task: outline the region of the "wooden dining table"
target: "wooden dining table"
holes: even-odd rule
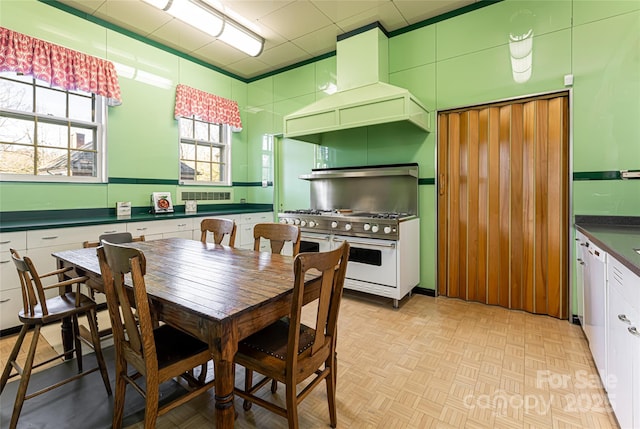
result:
[[[127,244],[144,252],[147,262],[145,280],[147,291],[154,313],[159,320],[185,331],[207,343],[210,349],[214,364],[215,378],[215,415],[217,429],[234,427],[235,413],[233,402],[234,376],[234,359],[239,341],[289,313],[293,289],[293,258],[288,256],[235,248],[179,238],[169,238],[157,240]],[[90,277],[86,285],[98,291],[104,290],[95,247],[53,253],[59,267],[73,267],[67,276],[84,275]],[[305,294],[305,301],[312,301],[317,294],[317,278],[312,275],[307,278],[308,290]],[[68,339],[63,342],[71,346],[72,340]]]

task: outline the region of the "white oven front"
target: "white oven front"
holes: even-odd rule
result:
[[[326,252],[331,250],[331,239],[330,234],[326,233],[317,233],[305,232],[301,232],[300,245],[300,252]]]
[[[358,237],[340,236],[335,235],[332,239],[332,247],[336,248],[341,245],[344,240],[348,241],[350,245],[350,252],[349,261],[347,267],[346,278],[374,284],[379,284],[391,287],[397,287],[397,242],[392,240],[370,239]]]

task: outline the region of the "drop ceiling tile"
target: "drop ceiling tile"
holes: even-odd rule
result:
[[[312,2],[315,6],[335,23],[336,22],[347,19],[353,16],[374,8],[380,7],[386,4],[391,4],[392,0],[369,0],[365,1],[359,0],[338,1],[318,0],[312,0]]]
[[[423,2],[412,0],[394,0],[394,4],[410,25],[427,19],[436,16],[443,14],[449,11],[464,7],[475,2],[475,0],[437,0],[421,1]]]
[[[204,58],[204,61],[219,66],[225,66],[239,61],[247,57],[246,54],[228,45],[221,41],[214,41],[190,53],[199,58]]]
[[[232,73],[244,78],[247,78],[265,73],[273,69],[271,66],[255,58],[249,57],[234,63],[226,65],[225,69]]]
[[[235,19],[239,16],[250,21],[255,21],[284,7],[294,2],[294,0],[230,0],[221,2],[224,4],[223,9],[218,9]]]
[[[171,15],[146,3],[141,0],[135,1],[128,1],[110,0],[103,3],[93,14],[96,17],[115,24],[138,34],[145,36],[149,34],[174,19]]]
[[[312,56],[291,42],[287,42],[283,44],[263,52],[260,56],[260,60],[265,63],[277,68],[283,67],[292,64],[312,58]]]
[[[383,5],[368,10],[340,21],[336,24],[345,32],[352,31],[366,25],[379,21],[386,30],[390,31],[407,26],[408,23],[396,8],[393,3],[384,3]],[[425,3],[423,2],[415,2],[418,3]]]
[[[275,11],[259,19],[259,23],[268,27],[290,40],[297,38],[326,26],[332,23],[330,19],[309,2],[297,1]]]
[[[297,46],[313,56],[317,56],[336,50],[337,36],[343,33],[342,29],[334,24],[331,25],[307,34],[291,41]]]
[[[210,43],[215,40],[213,37],[189,25],[184,25],[182,21],[174,18],[166,24],[154,31],[149,36],[155,39],[164,40],[168,46],[187,52],[194,51]]]

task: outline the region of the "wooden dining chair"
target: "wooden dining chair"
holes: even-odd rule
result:
[[[107,304],[112,325],[116,352],[116,378],[114,408],[112,423],[113,428],[121,428],[124,412],[126,384],[131,384],[133,388],[145,398],[145,412],[144,425],[145,429],[155,428],[156,418],[213,387],[213,380],[205,383],[193,378],[192,369],[208,362],[211,358],[211,353],[207,344],[184,332],[166,324],[156,327],[152,319],[150,305],[145,286],[146,260],[142,251],[126,246],[103,241],[102,246],[97,248],[98,257],[107,299]],[[185,394],[159,406],[159,385],[175,377],[182,377],[187,383],[181,385],[187,390]],[[131,273],[133,302],[125,285],[125,275]],[[145,378],[145,388],[135,381],[141,376]],[[129,364],[137,373],[129,375],[128,370]],[[137,309],[134,317],[132,306]]]
[[[221,244],[226,234],[229,234],[229,247],[235,247],[236,227],[235,221],[231,219],[215,218],[202,219],[200,226],[201,230],[201,241],[206,244],[208,232],[212,232],[214,237],[214,244]]]
[[[60,280],[63,274],[71,270],[71,268],[59,269],[40,275],[30,258],[20,256],[14,249],[10,249],[12,259],[17,269],[21,286],[23,302],[23,310],[19,312],[18,317],[23,324],[17,340],[8,358],[0,380],[0,393],[3,391],[9,379],[19,375],[20,381],[9,427],[12,429],[16,427],[24,401],[47,392],[91,373],[99,370],[108,395],[112,393],[105,362],[100,344],[95,317],[96,303],[87,296],[80,293],[80,284],[88,280],[86,276],[70,278],[47,286],[42,285],[42,279],[57,276]],[[62,322],[66,317],[71,319],[75,342],[74,348],[38,364],[33,365],[42,326]],[[26,394],[32,370],[62,357],[69,357],[75,352],[78,369],[78,374],[32,393]],[[85,314],[90,327],[91,338],[98,366],[83,372],[83,361],[77,317]],[[28,330],[33,328],[33,335],[23,368],[16,361]],[[45,291],[58,288],[60,295],[50,298],[45,297]],[[77,290],[73,292],[73,285],[77,285]],[[10,374],[14,368],[16,373]]]
[[[83,244],[83,248],[89,248],[98,247],[103,239],[111,243],[120,244],[145,241],[145,236],[143,235],[134,238],[130,232],[120,232],[118,233],[111,233],[103,234],[99,236],[99,240],[94,242],[86,241]]]
[[[247,369],[244,389],[235,388],[234,392],[245,400],[243,407],[247,411],[253,402],[288,419],[289,428],[298,428],[297,406],[322,380],[326,380],[326,385],[331,427],[335,428],[337,424],[336,401],[336,340],[338,316],[349,253],[349,244],[345,241],[341,247],[331,251],[319,253],[301,253],[294,259],[294,286],[291,309],[288,317],[279,320],[245,339],[240,341],[235,361]],[[317,304],[315,314],[315,325],[310,327],[301,323],[301,317],[305,292],[305,275],[311,270],[321,272],[319,298],[310,304]],[[286,385],[286,409],[255,394],[270,380],[270,379],[276,380]],[[265,376],[258,382],[253,385],[253,370]],[[298,393],[297,385],[313,376],[315,377]]]
[[[292,242],[293,248],[293,256],[295,256],[299,253],[300,245],[300,231],[299,226],[276,223],[259,223],[254,226],[254,250],[259,252],[261,239],[262,238],[269,240],[272,253],[281,253],[282,249],[287,241]]]

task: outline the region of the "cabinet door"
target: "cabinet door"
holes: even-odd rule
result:
[[[636,428],[640,427],[640,311],[634,310],[632,314],[632,327],[627,328],[629,335],[629,340],[632,345],[632,399],[633,408],[632,413],[633,424],[632,427]],[[636,276],[635,281],[638,283],[635,283],[636,287],[640,284],[640,279]]]
[[[614,283],[609,286],[608,337],[607,386],[608,397],[621,428],[633,428],[633,400],[632,396],[633,386],[632,381],[633,347],[628,329],[631,325],[631,308],[621,293],[621,285]]]

